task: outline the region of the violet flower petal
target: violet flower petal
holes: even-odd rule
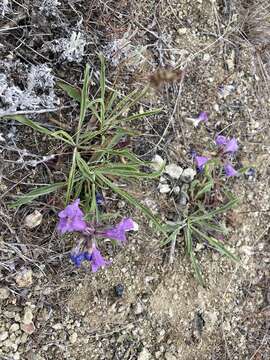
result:
[[[217,146],[222,146],[227,144],[227,142],[228,142],[226,137],[222,135],[218,135],[215,140]]]
[[[238,173],[230,163],[227,163],[224,167],[224,168],[226,175],[226,176],[231,177],[236,176]]]
[[[195,159],[196,165],[199,171],[202,171],[206,163],[208,162],[210,158],[203,156],[195,156]]]
[[[111,262],[104,259],[100,252],[94,244],[93,246],[93,250],[91,254],[91,263],[92,271],[95,272],[101,267],[103,267],[110,264]]]
[[[208,120],[208,116],[207,112],[201,112],[198,117],[198,120],[201,121],[207,121]]]
[[[228,140],[225,147],[224,152],[227,153],[235,153],[238,149],[237,139],[233,138],[232,139],[228,139]]]
[[[68,205],[64,210],[60,211],[58,215],[60,219],[59,222],[57,226],[57,230],[62,234],[67,233],[65,232],[80,231],[84,231],[87,227],[87,225],[83,218],[85,216],[84,215],[82,211],[79,207],[80,199],[76,199],[73,203]]]
[[[107,230],[102,234],[106,237],[122,242],[126,242],[126,234],[124,234],[128,231],[133,230],[135,231],[138,230],[138,224],[134,222],[131,218],[125,218],[115,227]]]

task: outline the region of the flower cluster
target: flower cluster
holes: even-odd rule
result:
[[[117,241],[121,243],[126,243],[126,232],[133,230],[138,230],[138,225],[130,218],[124,218],[117,226],[103,229],[85,221],[83,212],[79,207],[80,199],[76,199],[73,203],[68,205],[65,209],[59,212],[59,222],[56,229],[62,234],[69,232],[79,232],[83,235],[80,241],[71,252],[70,259],[78,268],[83,261],[88,261],[91,263],[92,271],[95,272],[100,268],[110,264],[111,262],[104,259],[96,245],[95,238],[109,238]]]
[[[229,138],[222,135],[218,135],[215,140],[215,142],[218,148],[218,152],[224,166],[225,174],[229,177],[236,176],[238,173],[234,168],[230,161],[230,158],[237,152],[238,148],[238,146],[237,139],[233,138]],[[203,171],[205,165],[210,159],[210,157],[200,156],[195,153],[194,158],[197,168],[199,172]]]

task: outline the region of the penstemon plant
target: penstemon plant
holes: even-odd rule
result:
[[[164,245],[168,243],[174,243],[179,235],[183,234],[187,255],[189,256],[195,272],[196,277],[201,284],[204,285],[202,271],[196,258],[194,248],[198,242],[202,242],[208,246],[213,248],[223,255],[236,262],[240,260],[223,244],[229,230],[221,223],[225,214],[236,206],[238,202],[238,198],[227,188],[224,176],[228,178],[238,176],[247,169],[243,168],[237,171],[232,164],[233,157],[238,150],[237,139],[220,135],[215,138],[215,143],[217,147],[217,154],[212,158],[205,156],[199,155],[194,151],[192,151],[192,156],[197,169],[197,177],[191,184],[186,195],[189,201],[189,206],[181,211],[182,218],[178,223],[172,226],[170,225],[166,227],[170,234],[163,243]]]
[[[142,171],[146,167],[150,169],[150,162],[140,160],[125,144],[125,139],[136,133],[127,127],[129,123],[160,112],[160,108],[143,112],[133,113],[126,115],[147,93],[148,87],[141,90],[135,90],[121,98],[117,92],[113,90],[107,91],[105,80],[105,70],[104,57],[100,56],[101,65],[99,89],[94,99],[89,96],[89,87],[90,81],[88,65],[86,66],[82,91],[61,80],[58,84],[71,98],[80,104],[80,114],[75,134],[62,129],[53,131],[22,115],[5,116],[6,120],[15,120],[37,131],[61,142],[69,152],[72,148],[72,155],[70,161],[68,181],[43,186],[19,197],[10,207],[18,207],[28,203],[41,196],[49,194],[62,189],[66,189],[65,204],[68,205],[72,199],[81,198],[84,210],[92,220],[98,222],[100,217],[96,194],[101,192],[105,188],[109,188],[119,196],[142,212],[154,225],[158,230],[163,231],[160,221],[153,215],[151,211],[128,192],[118,185],[119,180],[131,180],[152,179],[160,176],[162,171]],[[90,118],[96,120],[95,129],[90,129],[86,126]]]

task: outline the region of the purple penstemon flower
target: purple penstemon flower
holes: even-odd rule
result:
[[[222,149],[223,153],[233,153],[237,152],[238,148],[237,138],[229,138],[222,135],[218,135],[215,140],[217,146]]]
[[[200,113],[197,118],[189,118],[190,122],[191,120],[195,128],[197,128],[201,122],[205,122],[208,121],[208,116],[207,112],[200,112]]]
[[[80,199],[77,199],[58,214],[59,218],[59,222],[56,229],[62,234],[69,232],[81,232],[82,235],[77,244],[70,254],[70,259],[76,267],[80,267],[83,261],[88,261],[91,263],[92,271],[95,272],[100,268],[110,264],[111,262],[104,259],[104,258],[97,247],[95,241],[95,237],[106,237],[117,240],[120,242],[126,242],[126,232],[129,231],[138,229],[138,225],[130,218],[125,218],[116,226],[103,230],[100,224],[88,222],[88,224],[84,219],[84,213],[79,207]],[[105,199],[99,194],[97,194],[97,203]]]
[[[209,157],[201,156],[196,155],[194,158],[196,163],[197,168],[199,172],[203,171],[204,168],[206,163],[211,159]]]
[[[135,222],[130,218],[125,218],[115,227],[108,229],[100,234],[102,235],[102,236],[122,242],[126,242],[126,232],[133,230],[135,231],[138,230],[138,224]]]
[[[234,177],[234,176],[238,175],[238,173],[230,163],[226,163],[224,166],[224,168],[226,176],[230,177]]]
[[[67,232],[79,231],[80,232],[84,231],[87,227],[87,225],[84,219],[84,215],[82,211],[79,207],[80,199],[76,199],[73,203],[67,206],[64,210],[60,211],[58,215],[60,219],[58,224],[57,226],[57,230],[62,234],[66,233]]]
[[[97,272],[97,271],[100,267],[104,267],[112,263],[110,262],[112,261],[105,260],[103,256],[101,254],[99,250],[94,243],[92,247],[91,258],[91,264],[92,270],[93,272]]]

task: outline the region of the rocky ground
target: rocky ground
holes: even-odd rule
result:
[[[88,62],[91,66],[93,87],[98,79],[98,52],[103,52],[107,61],[108,84],[124,91],[146,84],[158,68],[183,69],[182,78],[153,89],[151,96],[142,101],[141,107],[163,106],[162,114],[133,126],[145,135],[133,140],[135,152],[147,160],[158,154],[171,163],[176,163],[185,168],[192,166],[190,150],[211,151],[215,134],[221,131],[238,139],[240,148],[237,159],[238,166],[253,166],[256,172],[227,182],[240,198],[240,206],[230,215],[230,246],[242,259],[237,266],[214,251],[200,247],[196,249],[207,287],[201,287],[194,278],[192,267],[184,252],[183,239],[178,239],[173,264],[168,263],[169,248],[160,248],[160,236],[153,232],[144,218],[121,201],[110,199],[120,213],[130,213],[140,225],[140,231],[129,236],[128,244],[120,250],[107,248],[114,260],[112,266],[93,275],[86,266],[78,270],[69,262],[70,238],[60,238],[55,230],[57,207],[51,205],[55,200],[49,196],[17,210],[7,208],[17,194],[30,190],[33,185],[64,179],[67,163],[53,170],[42,161],[43,157],[57,152],[57,144],[14,122],[0,119],[0,360],[78,359],[83,360],[137,359],[142,360],[163,359],[167,360],[224,359],[250,360],[270,359],[269,206],[270,202],[269,181],[269,79],[269,58],[270,8],[265,0],[253,5],[252,1],[183,0],[95,1],[42,0],[26,1],[1,0],[0,5],[0,115],[22,112],[53,128],[59,125],[72,128],[77,120],[77,109],[57,87],[55,81],[62,78],[81,87],[84,64]],[[158,182],[130,186],[130,191],[166,220],[172,207],[170,195],[159,193]],[[202,111],[209,112],[209,120],[205,126],[194,127],[188,119]],[[26,226],[25,218],[36,210],[42,214],[42,223],[33,230]]]

